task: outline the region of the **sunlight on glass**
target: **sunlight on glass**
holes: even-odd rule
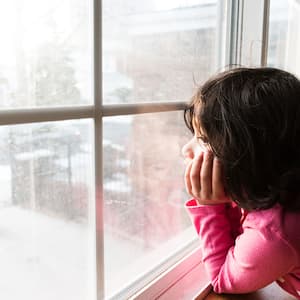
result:
[[[72,105],[86,104],[91,102],[91,38],[92,34],[90,1],[75,0],[71,2],[67,0],[55,0],[51,1],[43,0],[14,0],[14,1],[0,1],[0,35],[1,39],[0,62],[0,108]]]

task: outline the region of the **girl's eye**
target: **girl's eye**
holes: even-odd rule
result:
[[[196,139],[199,139],[202,143],[207,144],[208,144],[208,141],[206,137],[201,135],[196,137],[198,138]]]

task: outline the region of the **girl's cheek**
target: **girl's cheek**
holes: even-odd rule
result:
[[[206,151],[206,149],[204,145],[199,143],[198,143],[196,147],[195,146],[194,151],[195,157],[200,155],[201,153]]]

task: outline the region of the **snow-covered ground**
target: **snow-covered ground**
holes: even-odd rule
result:
[[[0,208],[0,299],[15,300],[41,300],[67,300],[94,300],[95,285],[94,235],[92,227],[87,223],[81,224],[52,217],[36,212],[12,206]],[[179,240],[178,236],[160,249],[146,253],[142,246],[126,240],[117,239],[108,232],[105,232],[105,272],[107,293],[114,293],[121,287],[149,269],[183,242],[188,240],[195,233],[189,230]]]
[[[61,220],[17,207],[1,207],[0,213],[0,299],[7,299],[11,300],[24,299],[28,300],[43,299],[47,300],[54,299],[93,299],[93,285],[94,281],[93,276],[93,240],[91,235],[88,230],[88,226],[71,222]]]

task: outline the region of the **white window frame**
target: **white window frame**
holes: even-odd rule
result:
[[[96,296],[97,300],[105,299],[104,290],[104,247],[103,201],[102,186],[103,182],[102,165],[102,118],[112,116],[147,113],[168,112],[183,110],[186,104],[185,102],[144,103],[140,104],[103,105],[102,100],[102,47],[101,0],[93,0],[93,54],[94,58],[93,65],[93,105],[87,105],[72,107],[27,108],[21,109],[10,109],[0,110],[0,125],[8,125],[80,119],[94,119],[94,171],[95,191],[94,196],[95,222],[94,226],[96,246],[95,250],[96,264],[95,268],[96,276]],[[221,2],[226,8],[226,16],[225,55],[218,58],[219,65],[245,64],[245,57],[251,52],[251,57],[256,58],[249,65],[267,65],[267,44],[269,0],[225,0]],[[112,297],[116,299],[126,298],[131,296],[135,299],[150,299],[154,295],[160,295],[167,289],[176,288],[176,283],[193,270],[201,263],[201,256],[195,244],[192,240],[190,245],[188,245],[168,262],[169,266],[168,271],[155,273],[153,280],[149,285],[143,281],[136,283]],[[258,46],[254,49],[249,46],[253,40],[259,41]],[[222,46],[225,38],[220,36],[217,44]],[[206,287],[202,286],[198,291]],[[256,11],[255,15],[250,13]]]

